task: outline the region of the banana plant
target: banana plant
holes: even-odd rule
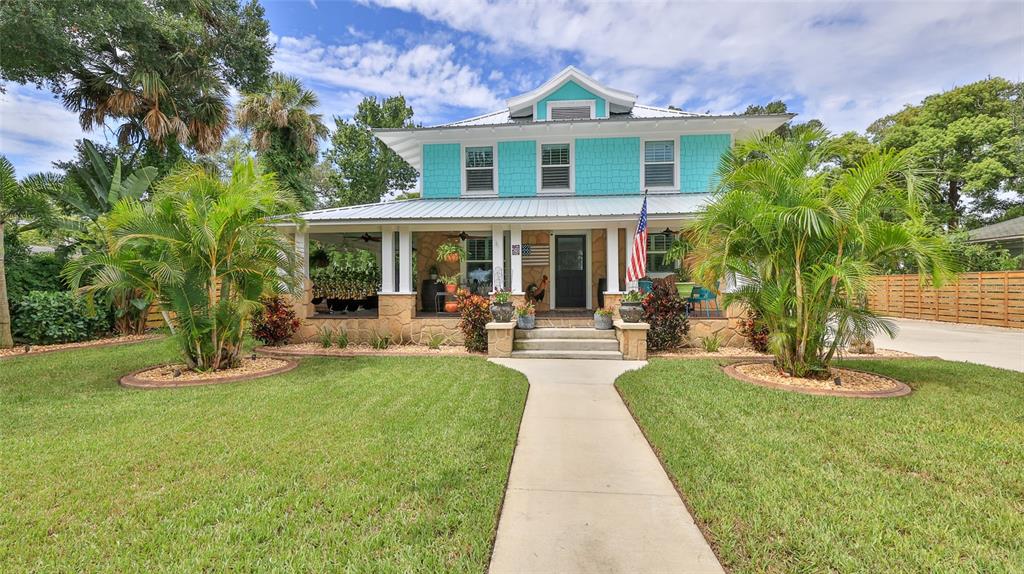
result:
[[[121,199],[141,199],[158,176],[158,168],[150,166],[143,167],[122,178],[122,166],[119,158],[115,160],[113,171],[109,169],[107,163],[91,141],[85,139],[82,144],[89,162],[87,167],[76,168],[76,174],[86,189],[81,189],[76,185],[66,185],[57,200],[73,209],[78,217],[94,223],[103,215],[111,211]]]

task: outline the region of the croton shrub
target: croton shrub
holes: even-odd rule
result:
[[[291,305],[283,298],[279,296],[270,296],[261,299],[262,309],[253,315],[252,324],[252,333],[254,337],[267,345],[278,346],[288,342],[302,323],[297,317]]]
[[[643,309],[643,320],[651,325],[647,338],[647,349],[653,351],[674,349],[683,345],[689,329],[688,321],[685,311],[685,302],[679,295],[673,280],[669,279],[655,281],[651,292],[646,295],[642,301]]]
[[[487,352],[488,346],[486,324],[491,321],[490,302],[489,298],[473,294],[465,289],[460,289],[457,294],[457,300],[461,317],[459,327],[464,336],[466,349],[473,352]]]

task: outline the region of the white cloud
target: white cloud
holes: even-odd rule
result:
[[[581,67],[611,85],[639,93],[643,99],[662,104],[687,104],[699,110],[741,111],[755,94],[762,98],[789,96],[802,99],[804,117],[822,117],[833,130],[864,129],[871,121],[925,95],[997,74],[1019,81],[1024,63],[1024,4],[1017,2],[867,2],[859,4],[828,2],[681,2],[673,0],[654,2],[523,2],[504,0],[484,3],[468,0],[371,0],[377,4],[417,12],[457,30],[485,35],[495,52],[518,53],[542,67],[558,59],[558,50],[577,55]]]
[[[324,114],[351,115],[362,94],[387,96],[401,94],[407,98],[421,121],[430,121],[445,117],[444,111],[452,108],[489,109],[499,105],[499,101],[491,89],[483,84],[479,72],[454,60],[455,48],[452,44],[440,45],[421,43],[403,49],[378,40],[349,44],[325,44],[314,36],[298,37],[283,36],[273,38],[277,43],[274,68],[318,85]]]
[[[8,157],[15,166],[19,178],[33,173],[53,170],[52,161],[71,159],[74,155],[74,144],[76,139],[88,137],[102,141],[106,139],[102,133],[85,134],[81,129],[77,115],[68,111],[48,92],[37,90],[33,87],[7,84],[6,93],[0,94],[0,154]]]

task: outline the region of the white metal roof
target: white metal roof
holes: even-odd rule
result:
[[[635,104],[629,113],[612,114],[607,119],[612,121],[619,120],[658,118],[700,117],[702,114],[639,104]],[[533,121],[528,118],[512,118],[507,108],[478,116],[466,119],[439,125],[434,127],[452,127],[481,126],[523,123]],[[548,120],[554,122],[580,121],[578,120]]]
[[[636,221],[642,206],[643,196],[638,194],[631,195],[498,198],[423,199],[402,200],[305,212],[298,215],[311,225],[325,224],[420,223],[432,223],[477,221],[524,222],[536,223],[547,220],[608,221],[624,219]],[[699,212],[712,194],[675,194],[652,194],[648,196],[648,217],[653,220],[677,218]]]

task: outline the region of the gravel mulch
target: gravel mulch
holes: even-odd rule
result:
[[[368,344],[350,344],[343,348],[335,346],[325,348],[319,342],[306,342],[273,347],[267,346],[258,347],[256,351],[263,354],[282,357],[323,356],[349,357],[354,356],[415,356],[450,355],[463,356],[474,355],[461,346],[442,346],[436,350],[424,345],[405,344],[401,345],[391,345],[386,349],[376,349]]]
[[[833,378],[822,380],[790,376],[783,373],[770,362],[732,364],[724,368],[725,373],[742,381],[762,386],[808,394],[865,398],[877,398],[901,396],[911,392],[910,387],[901,382],[881,375],[843,368],[832,368]],[[840,377],[841,386],[835,385],[833,377]]]
[[[21,344],[9,349],[0,349],[0,359],[9,357],[39,354],[65,350],[123,344],[141,342],[161,338],[163,335],[144,334],[140,335],[129,335],[113,337],[109,337],[82,342],[42,345],[27,345]]]
[[[183,364],[173,364],[147,368],[122,377],[120,383],[125,386],[140,388],[169,388],[224,383],[255,379],[286,372],[296,368],[297,362],[278,358],[257,356],[256,358],[242,358],[240,366],[235,368],[202,372],[190,370]]]

